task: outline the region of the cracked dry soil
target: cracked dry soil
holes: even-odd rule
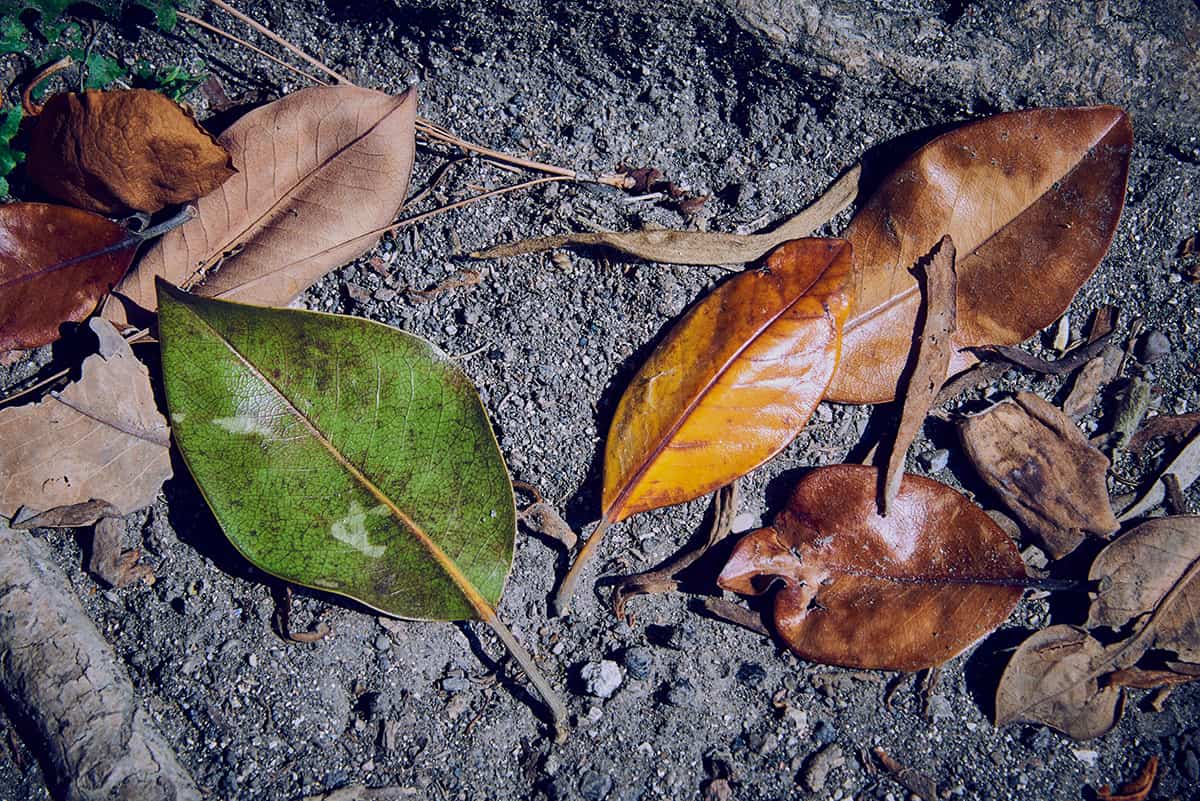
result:
[[[728,787],[737,801],[798,798],[900,800],[909,795],[859,755],[875,746],[935,779],[944,798],[1072,800],[1132,776],[1150,754],[1163,757],[1155,798],[1200,799],[1200,686],[1180,687],[1156,714],[1137,690],[1119,727],[1096,742],[1076,743],[1043,728],[991,726],[991,698],[1010,649],[1032,628],[1084,619],[1079,598],[1028,596],[1001,630],[946,666],[932,690],[890,674],[848,671],[799,662],[770,641],[692,612],[684,594],[633,600],[634,625],[615,620],[591,586],[596,576],[643,569],[669,556],[703,525],[706,500],[641,516],[612,530],[569,618],[548,619],[547,602],[563,564],[554,545],[522,533],[501,613],[566,698],[579,726],[561,748],[545,737],[522,676],[503,664],[500,644],[481,626],[399,622],[385,628],[365,610],[329,596],[299,591],[292,612],[299,626],[324,620],[333,635],[314,644],[284,643],[270,629],[272,581],[245,563],[226,543],[181,463],[162,498],[128,523],[126,546],[141,545],[159,580],[153,585],[103,591],[83,570],[82,540],[68,532],[42,531],[93,619],[125,665],[148,713],[208,797],[251,801],[301,798],[354,782],[412,788],[411,797],[434,799],[690,799]],[[621,164],[657,167],[679,184],[711,197],[693,223],[717,230],[755,230],[796,211],[863,154],[885,166],[935,126],[1024,106],[1115,103],[1131,111],[1136,139],[1125,210],[1112,249],[1069,311],[1074,322],[1106,302],[1170,340],[1168,356],[1130,369],[1152,378],[1155,408],[1164,413],[1200,410],[1196,371],[1200,288],[1184,279],[1178,245],[1200,227],[1200,9],[1190,0],[1071,3],[1064,0],[905,0],[882,7],[860,0],[688,0],[640,3],[418,0],[348,3],[250,3],[242,9],[362,84],[392,91],[419,82],[423,115],[487,146],[599,173]],[[433,220],[378,248],[387,276],[359,261],[333,273],[303,296],[305,307],[370,317],[427,337],[459,360],[479,387],[514,477],[537,486],[578,529],[598,516],[600,444],[627,379],[677,315],[725,274],[719,269],[636,263],[594,251],[475,264],[463,254],[494,242],[570,230],[685,224],[676,212],[591,187],[551,185],[527,195],[493,200]],[[823,406],[787,451],[745,480],[738,530],[769,520],[804,467],[853,459],[894,422],[895,409]],[[204,62],[235,101],[267,100],[298,87],[297,78],[219,40],[182,29],[178,36],[103,40],[102,46],[164,64]],[[952,426],[931,418],[912,452],[911,469],[970,490],[985,507],[996,506],[958,450]],[[16,740],[0,752],[0,800],[49,798],[34,755]],[[1062,380],[1013,372],[958,405],[975,410],[1006,389],[1026,388],[1054,398]],[[605,658],[618,663],[621,683],[607,700],[586,694],[582,668]],[[841,750],[817,791],[797,788],[811,756],[829,743]],[[47,348],[0,375],[0,386],[13,386],[52,358]],[[480,282],[427,297],[413,295],[465,270],[480,270]],[[496,185],[509,176],[471,166],[451,186]],[[1089,433],[1111,423],[1113,388],[1085,424]],[[1126,475],[1148,475],[1149,461],[1118,465]],[[426,150],[414,188],[436,163]],[[945,447],[949,459],[921,459]]]

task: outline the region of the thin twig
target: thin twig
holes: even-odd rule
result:
[[[213,5],[225,11],[246,24],[261,34],[311,65],[324,72],[339,83],[353,85],[353,82],[296,46],[222,0],[207,0]]]
[[[177,11],[178,17],[184,21],[227,39],[284,68],[302,77],[319,85],[327,86],[328,83],[275,56],[237,36],[205,21],[182,11]]]
[[[42,83],[53,75],[74,65],[74,60],[68,55],[47,66],[34,75],[22,93],[22,104],[25,115],[32,117],[41,113],[43,106],[34,102],[32,98],[32,92]]]
[[[1016,347],[1002,346],[976,347],[968,349],[976,355],[1002,359],[1034,372],[1051,375],[1062,375],[1073,371],[1101,353],[1115,332],[1111,332],[1076,349],[1062,358],[1051,361],[1042,359]]]
[[[426,186],[410,199],[406,200],[404,206],[407,208],[417,205],[432,193],[443,181],[449,172],[451,168],[465,161],[465,157],[463,157],[442,163],[433,174]]]
[[[763,623],[760,616],[753,611],[739,605],[720,598],[706,598],[703,602],[703,610],[717,619],[734,624],[767,638],[771,638],[771,633]]]

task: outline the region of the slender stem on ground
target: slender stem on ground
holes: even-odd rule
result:
[[[605,518],[580,549],[573,563],[560,585],[554,597],[553,606],[553,613],[560,616],[569,613],[571,601],[580,578],[583,568],[592,558],[596,549],[604,535],[613,523]]]
[[[74,61],[71,56],[67,55],[47,66],[34,75],[22,93],[22,106],[26,116],[36,116],[41,113],[43,106],[34,102],[32,98],[32,92],[42,83],[53,75],[74,65]]]
[[[499,618],[493,610],[490,610],[482,617],[497,635],[520,666],[544,702],[551,716],[555,732],[555,741],[559,743],[564,742],[567,737],[569,716],[566,707],[537,667],[531,655],[516,639],[509,629]]]
[[[324,72],[339,83],[353,85],[353,82],[296,46],[222,0],[208,0],[209,3],[225,11],[266,37],[316,68]]]
[[[319,85],[328,85],[328,83],[275,56],[239,37],[216,26],[182,11],[178,11],[177,16],[184,21],[227,39],[284,68],[302,77]]]

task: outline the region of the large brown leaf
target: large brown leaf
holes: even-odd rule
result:
[[[192,201],[212,191],[234,173],[228,154],[197,122],[176,103],[160,93],[144,89],[61,93],[50,98],[40,113],[30,139],[27,172],[32,181],[56,199],[106,215],[122,215],[136,211],[154,213],[169,205]]]
[[[1088,533],[1106,538],[1120,528],[1110,506],[1106,482],[1109,460],[1089,443],[1075,423],[1061,411],[1033,393],[1019,392],[1013,399],[1000,402],[989,409],[960,422],[959,433],[966,452],[985,482],[1004,500],[1025,527],[1040,537],[1051,557],[1059,558],[1075,549]]]
[[[169,455],[169,429],[157,408],[146,367],[135,358],[130,347],[106,320],[94,319],[90,325],[99,338],[99,353],[84,360],[81,379],[36,404],[0,409],[0,515],[11,518],[21,507],[27,514],[102,500],[123,515],[150,504],[172,471]],[[90,504],[98,515],[103,513],[104,504]]]
[[[404,202],[415,152],[414,128],[417,96],[412,89],[398,96],[346,85],[303,89],[245,115],[218,139],[229,151],[238,174],[198,201],[198,217],[162,239],[144,257],[116,291],[145,310],[156,307],[154,277],[159,276],[203,295],[261,305],[284,305],[333,268],[346,263],[372,247],[379,237],[366,234],[391,222]],[[124,320],[124,311],[110,303],[105,312],[111,319]]]
[[[608,436],[604,466],[603,523],[588,540],[559,591],[559,611],[564,611],[580,570],[607,527],[637,513],[697,498],[749,472],[786,446],[802,428],[820,400],[838,361],[841,323],[846,309],[845,289],[850,263],[850,249],[842,239],[798,239],[781,246],[769,256],[764,269],[739,273],[704,298],[668,334],[633,379],[619,403]]]
[[[141,239],[128,234],[125,228],[97,214],[69,207],[38,203],[14,203],[0,206],[0,352],[37,347],[59,339],[61,323],[83,321],[127,271]]]
[[[889,517],[879,516],[876,500],[878,473],[873,467],[846,464],[815,469],[798,483],[786,507],[771,527],[749,533],[737,544],[718,580],[720,587],[748,595],[761,594],[779,580],[783,585],[773,600],[776,631],[793,651],[811,661],[869,669],[918,670],[949,660],[1004,621],[1017,603],[1027,573],[1014,543],[985,513],[952,488],[922,477],[905,476]]]
[[[830,401],[877,404],[894,399],[914,338],[921,293],[909,269],[948,233],[958,247],[958,329],[954,339],[956,347],[1020,343],[1058,317],[1093,271],[1109,246],[1122,208],[1132,142],[1132,129],[1127,115],[1117,107],[1103,106],[1086,108],[1040,109],[1003,114],[968,124],[935,139],[899,165],[854,218],[844,235],[854,247],[855,267],[850,315],[845,326],[842,362],[826,396]],[[955,372],[971,363],[970,355],[959,353],[950,368]]]

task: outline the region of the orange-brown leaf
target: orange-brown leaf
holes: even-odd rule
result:
[[[12,203],[0,207],[0,351],[38,347],[59,339],[61,323],[82,321],[93,311],[99,300],[123,277],[133,258],[140,238],[129,236],[123,227],[97,214],[65,206],[36,203]]]
[[[169,205],[192,201],[212,191],[234,173],[228,154],[199,124],[176,103],[158,92],[140,89],[57,94],[49,100],[40,114],[31,136],[27,170],[30,179],[51,196],[73,205],[107,215],[122,215],[135,211],[154,213]]]
[[[898,167],[857,214],[844,235],[854,247],[855,268],[850,315],[845,326],[842,362],[826,397],[837,402],[876,403],[893,400],[913,342],[921,297],[910,269],[946,233],[958,247],[958,299],[956,347],[1017,344],[1059,317],[1108,249],[1122,208],[1132,142],[1132,129],[1127,115],[1118,108],[1102,106],[1086,108],[1040,109],[1003,114],[963,126],[930,142]],[[954,372],[970,364],[971,356],[960,352],[950,367]]]
[[[1026,574],[1018,550],[1006,534],[982,511],[950,487],[922,477],[904,476],[892,514],[881,517],[876,506],[877,469],[848,464],[815,469],[798,483],[787,506],[771,527],[749,533],[737,544],[717,582],[723,588],[749,595],[762,593],[779,580],[783,585],[774,598],[775,630],[792,650],[810,661],[870,669],[916,670],[942,663],[956,655],[1003,622],[1017,603]]]
[[[1149,795],[1156,777],[1159,758],[1153,755],[1147,761],[1137,777],[1131,781],[1122,785],[1114,793],[1108,785],[1102,786],[1098,792],[1098,801],[1144,801]]]
[[[149,250],[116,291],[138,307],[153,310],[156,306],[154,279],[157,275],[205,296],[261,305],[285,305],[327,272],[355,258],[371,248],[380,236],[369,233],[391,222],[403,204],[415,153],[416,94],[412,89],[399,96],[343,85],[303,89],[245,115],[218,139],[228,149],[239,174],[197,202],[198,217],[165,236]],[[109,319],[124,320],[125,311],[111,303],[104,310]]]

